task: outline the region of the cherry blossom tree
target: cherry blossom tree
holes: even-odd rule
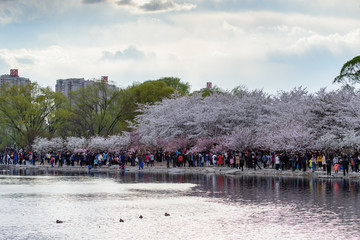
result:
[[[359,135],[360,131],[360,96],[353,91],[348,89],[343,89],[335,91],[326,92],[325,89],[321,89],[317,94],[312,107],[312,112],[313,116],[310,120],[310,124],[312,128],[312,133],[316,139],[322,139],[324,135],[329,142],[329,135],[334,141],[334,143],[328,143],[334,148],[340,148],[344,145],[343,141],[345,136],[352,131],[355,135],[352,134],[353,137]],[[347,136],[347,140],[349,143],[349,139]],[[323,143],[323,140],[319,141]]]
[[[65,145],[67,150],[73,151],[77,149],[85,149],[87,145],[87,140],[85,138],[81,137],[82,138],[76,137],[67,137],[65,141]]]
[[[266,105],[267,110],[267,114],[260,117],[258,127],[256,144],[259,147],[264,147],[273,150],[307,150],[311,145],[312,138],[311,135],[311,126],[309,126],[309,120],[312,119],[312,114],[311,110],[312,108],[313,96],[307,93],[306,89],[299,87],[301,88],[295,88],[288,92],[283,91],[279,92],[277,96],[274,96],[271,104]]]
[[[352,90],[344,89],[333,91],[322,89],[313,94],[309,94],[305,88],[300,87],[287,91],[280,91],[274,95],[269,95],[260,90],[249,91],[241,89],[241,94],[235,91],[230,93],[213,91],[208,95],[204,96],[200,93],[182,96],[177,93],[154,104],[141,105],[131,132],[124,132],[120,135],[115,135],[106,137],[94,137],[87,140],[78,138],[68,138],[65,142],[65,147],[71,150],[79,147],[93,151],[117,151],[129,149],[133,151],[142,151],[160,149],[167,151],[174,151],[187,149],[191,152],[211,151],[215,152],[224,151],[228,149],[243,150],[250,148],[276,151],[280,150],[293,151],[319,150],[335,150],[345,147],[355,149],[360,143],[360,94]],[[56,149],[61,147],[54,147],[59,140],[35,139],[34,148],[40,149]]]
[[[64,141],[60,138],[53,138],[49,140],[47,138],[43,138],[37,137],[34,141],[33,145],[32,146],[33,150],[37,152],[43,152],[56,151],[60,151],[64,149]]]
[[[232,134],[227,137],[227,144],[229,148],[229,149],[238,150],[246,150],[246,149],[255,147],[255,134],[252,130],[248,129],[236,129]]]

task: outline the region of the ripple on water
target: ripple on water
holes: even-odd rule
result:
[[[24,183],[24,178],[14,178],[10,180],[6,178],[0,178],[0,206],[5,206],[0,209],[1,216],[0,221],[0,239],[92,239],[96,238],[109,239],[338,239],[340,232],[343,239],[354,239],[360,232],[357,227],[357,222],[359,215],[356,208],[345,208],[324,203],[318,204],[312,198],[309,202],[310,195],[295,195],[297,199],[289,199],[291,192],[286,193],[283,199],[279,193],[265,192],[262,196],[256,185],[235,194],[238,190],[225,187],[227,194],[222,195],[220,190],[215,191],[216,197],[211,196],[212,190],[210,186],[201,185],[201,181],[196,180],[198,184],[141,183],[135,184],[120,183],[110,179],[84,178],[64,178],[58,177],[32,178],[33,184]],[[62,224],[55,224],[56,219],[63,220]],[[291,187],[287,187],[280,191],[291,191]],[[171,213],[168,217],[164,216],[165,212]],[[12,180],[12,185],[5,184]],[[119,223],[120,217],[125,222]],[[142,215],[143,219],[138,218]]]

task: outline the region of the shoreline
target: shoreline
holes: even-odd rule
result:
[[[316,179],[343,179],[360,180],[360,173],[355,173],[350,170],[348,174],[344,177],[342,171],[336,174],[332,171],[332,176],[327,176],[326,171],[319,170],[314,172],[310,170],[302,171],[297,170],[293,171],[291,169],[287,170],[264,169],[264,168],[255,170],[251,169],[245,169],[243,170],[226,167],[185,167],[167,168],[167,166],[157,165],[152,167],[148,167],[144,166],[144,169],[139,170],[139,166],[127,166],[127,170],[126,173],[137,173],[141,172],[146,173],[156,173],[179,174],[210,174],[231,176],[235,177],[248,176],[271,177],[276,177]],[[0,165],[0,170],[25,170],[32,169],[42,171],[46,171],[55,170],[61,172],[73,172],[75,171],[85,173],[89,172],[88,166],[61,166],[63,167],[56,166],[52,167],[49,165]],[[118,165],[113,166],[104,166],[90,169],[90,173],[110,173],[123,172]]]

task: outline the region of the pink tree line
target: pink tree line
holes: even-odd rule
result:
[[[95,137],[88,139],[71,137],[66,139],[46,139],[38,138],[32,147],[37,150],[57,150],[57,149],[102,151],[137,150],[156,149],[160,148],[167,151],[174,151],[178,149],[186,149],[191,152],[212,151],[216,152],[231,149],[238,150],[252,148],[272,150],[292,150],[339,149],[345,147],[357,148],[360,143],[360,95],[356,92],[344,89],[333,91],[320,90],[314,94],[309,94],[304,88],[295,88],[289,92],[281,91],[274,95],[269,95],[260,90],[250,91],[244,91],[240,94],[234,93],[219,93],[215,92],[209,96],[204,97],[200,94],[196,94],[184,96],[175,95],[152,105],[142,105],[138,110],[140,114],[136,117],[132,132],[125,132],[121,135],[102,137]]]

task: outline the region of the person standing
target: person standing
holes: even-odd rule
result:
[[[14,164],[17,164],[18,162],[18,155],[16,151],[13,155],[14,160]]]
[[[354,162],[355,166],[354,168],[355,172],[359,172],[359,157],[357,153],[354,158]]]
[[[255,155],[257,154],[253,153],[254,157],[254,170],[256,170],[256,166],[261,170],[262,169],[260,165],[260,161],[261,161],[260,155]]]
[[[263,168],[265,169],[267,166],[268,162],[268,158],[265,152],[264,154],[263,152],[262,156]]]
[[[230,166],[231,168],[235,168],[235,156],[231,154],[229,154],[229,160]]]
[[[216,162],[217,156],[215,153],[212,155],[212,161],[214,168],[216,166]]]
[[[206,153],[205,155],[206,167],[209,167],[210,165],[210,157],[209,153]]]
[[[322,164],[323,161],[322,160],[323,156],[320,151],[317,153],[316,159],[316,163],[319,167],[321,170]]]
[[[40,156],[41,160],[40,165],[44,165],[44,160],[45,156],[44,153],[41,153]]]
[[[33,153],[31,152],[30,151],[28,157],[29,155],[29,165],[33,165],[34,160],[33,159]]]
[[[245,160],[244,158],[244,154],[242,153],[240,157],[240,161],[239,159],[240,163],[240,168],[243,172]]]
[[[315,172],[316,170],[317,159],[315,155],[313,155],[311,159],[311,164],[312,172]]]
[[[253,167],[256,172],[256,168],[258,164],[257,158],[255,154],[253,153],[251,153]]]
[[[155,157],[153,153],[151,151],[150,156],[150,166],[153,167],[154,165]]]
[[[276,153],[275,157],[275,161],[274,159],[275,163],[275,166],[276,170],[279,170],[280,166],[280,159],[278,155]]]
[[[349,163],[346,155],[345,154],[342,158],[342,161],[341,161],[343,168],[343,176],[344,176],[349,173],[348,172]]]
[[[149,167],[150,161],[150,155],[147,153],[145,157],[145,161],[147,165],[147,167]]]
[[[197,160],[198,164],[197,165],[198,167],[202,167],[202,163],[203,155],[200,153],[198,153],[197,156]]]
[[[236,152],[235,155],[235,168],[239,169],[240,163],[240,158],[239,153]]]
[[[170,165],[171,157],[170,153],[165,153],[166,155],[167,168],[170,168]]]
[[[188,164],[188,167],[193,167],[193,154],[188,153],[184,155],[187,157]]]
[[[173,163],[173,168],[177,167],[177,163],[178,159],[177,154],[174,152],[172,152],[171,155],[171,159]]]
[[[326,171],[327,169],[327,159],[325,155],[326,154],[322,154],[322,161],[323,171]]]
[[[304,172],[306,172],[307,164],[307,158],[306,154],[302,154],[302,160],[301,158],[302,164],[301,163],[302,167],[302,168]]]
[[[221,152],[218,157],[218,164],[219,166],[223,166],[223,155]]]
[[[290,162],[292,169],[292,171],[295,171],[297,166],[297,161],[296,154],[292,153],[290,155]]]
[[[54,157],[52,155],[50,158],[51,167],[53,168],[54,166]]]
[[[190,156],[192,156],[192,162],[193,160],[192,166],[195,167],[196,167],[197,159],[197,157],[195,153],[194,153]]]
[[[182,154],[179,154],[178,159],[178,167],[182,167],[183,165],[183,159],[184,161],[183,156]]]
[[[327,176],[331,176],[332,161],[331,158],[327,158],[326,162]]]
[[[141,155],[142,154],[138,154],[138,156],[136,158],[138,159],[139,165],[139,170],[142,169],[143,171],[144,164],[143,159]]]

